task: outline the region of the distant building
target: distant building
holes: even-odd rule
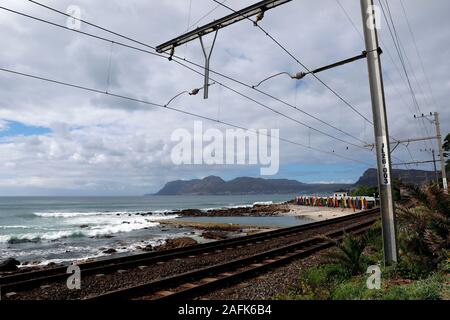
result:
[[[343,198],[347,198],[348,196],[348,192],[335,192],[333,196],[334,198],[339,199],[339,200]]]

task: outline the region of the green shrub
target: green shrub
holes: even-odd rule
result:
[[[331,293],[336,283],[349,279],[350,274],[348,273],[338,265],[334,264],[326,264],[318,267],[313,267],[306,270],[301,274],[298,285],[289,289],[287,294],[279,296],[276,298],[288,300],[326,300],[331,298]]]
[[[383,294],[382,298],[385,300],[440,300],[444,287],[444,277],[440,274],[436,273],[428,277],[428,278],[416,281],[410,284],[400,285],[392,285],[387,288]]]
[[[357,277],[345,282],[339,283],[333,291],[332,296],[333,300],[361,300],[366,294],[367,288],[366,283],[366,279],[363,279],[363,277]]]
[[[397,285],[390,287],[383,292],[381,296],[380,300],[411,300],[410,298],[410,294],[406,286],[402,286]]]
[[[450,250],[450,197],[447,195],[435,185],[431,185],[424,188],[413,186],[401,185],[410,195],[410,202],[400,205],[397,209],[397,214],[399,225],[399,241],[403,257],[407,258],[407,263],[415,266],[409,269],[406,265],[402,267],[405,271],[409,272],[414,276],[422,277],[432,273],[437,270],[439,265],[444,261],[448,259],[448,250]]]
[[[374,194],[378,195],[378,187],[373,187],[367,186],[361,185],[363,186],[359,186],[349,194],[352,196],[373,196]]]
[[[411,300],[440,300],[442,292],[444,288],[445,279],[443,275],[436,273],[426,279],[421,280],[417,281],[410,285],[409,289],[411,293]]]

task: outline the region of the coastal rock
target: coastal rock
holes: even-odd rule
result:
[[[113,254],[117,252],[118,251],[112,248],[108,249],[102,252],[105,254]]]
[[[259,205],[255,205],[249,208],[245,207],[222,209],[217,209],[209,210],[205,212],[200,210],[192,209],[184,210],[177,212],[178,215],[190,217],[202,217],[206,216],[221,217],[246,216],[275,216],[281,213],[286,213],[290,211],[289,206],[285,203],[283,204]]]
[[[82,225],[78,228],[83,229],[89,228],[89,225],[85,224],[83,225]]]
[[[9,258],[1,262],[0,263],[0,270],[1,272],[14,271],[18,270],[18,265],[20,265],[20,262],[17,260],[13,258]]]
[[[39,238],[33,239],[22,239],[12,238],[7,241],[8,244],[17,244],[34,243],[39,243],[40,241],[40,239]]]
[[[218,231],[207,231],[202,234],[202,237],[206,239],[217,240],[224,240],[229,238],[229,234],[228,232]]]
[[[197,209],[186,209],[176,212],[176,213],[183,216],[189,216],[193,217],[198,216],[204,216],[205,214],[205,212],[201,210]]]
[[[167,240],[165,244],[158,246],[153,248],[153,250],[159,251],[175,249],[178,248],[182,248],[192,246],[197,244],[199,243],[195,240],[191,238],[187,237],[181,237],[183,238],[169,239]]]
[[[142,249],[143,251],[150,252],[154,251],[154,249],[152,245],[148,245],[143,248]]]
[[[115,237],[112,235],[99,235],[90,237],[92,239],[110,239]]]
[[[283,210],[281,209],[279,205],[256,205],[248,209],[244,207],[242,208],[236,208],[225,210],[213,210],[210,214],[217,216],[271,216],[276,215]]]

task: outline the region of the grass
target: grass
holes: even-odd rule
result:
[[[383,272],[386,277],[382,281],[382,286],[380,290],[368,289],[366,282],[367,280],[367,275],[350,276],[339,268],[340,265],[326,264],[320,266],[307,269],[300,277],[298,284],[292,287],[284,294],[277,296],[276,299],[287,300],[435,300],[448,299],[450,292],[450,279],[448,275],[441,271],[434,272],[426,278],[419,280],[413,280],[397,278],[389,278],[392,274],[388,272]]]
[[[399,185],[410,194],[410,200],[397,207],[399,248],[400,259],[397,265],[381,269],[382,275],[381,287],[377,289],[369,289],[367,283],[369,276],[366,271],[369,266],[381,265],[383,258],[381,228],[379,224],[375,226],[367,233],[359,237],[347,235],[341,243],[336,243],[336,248],[323,257],[321,265],[304,271],[300,276],[298,283],[293,286],[284,294],[276,297],[280,299],[311,300],[427,300],[450,300],[450,198],[435,185],[430,185],[422,188],[411,186]]]
[[[403,253],[399,264],[393,267],[381,268],[382,274],[381,289],[369,289],[366,283],[369,275],[365,273],[368,267],[372,265],[381,265],[383,257],[380,225],[376,225],[367,234],[360,237],[346,236],[343,242],[329,252],[322,255],[321,265],[309,268],[302,272],[297,283],[290,288],[284,293],[274,298],[284,300],[450,300],[450,265],[449,260],[445,260],[436,268],[432,270],[425,268],[411,260],[409,254]]]

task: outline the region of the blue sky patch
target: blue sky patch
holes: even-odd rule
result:
[[[50,134],[52,131],[48,128],[36,126],[32,126],[26,125],[22,123],[13,121],[6,121],[6,126],[7,127],[2,130],[0,130],[0,137],[5,137],[24,136],[43,135]]]

